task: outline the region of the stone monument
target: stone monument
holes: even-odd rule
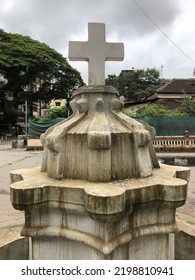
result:
[[[174,259],[174,234],[177,230],[175,219],[175,209],[185,203],[190,169],[182,167],[159,165],[152,143],[155,134],[154,129],[145,123],[141,123],[124,115],[121,111],[123,104],[119,99],[118,91],[110,86],[105,86],[105,60],[122,60],[124,56],[124,48],[122,43],[106,43],[105,38],[105,25],[101,23],[88,23],[89,37],[87,42],[69,42],[69,60],[83,60],[89,62],[89,85],[80,88],[74,92],[74,98],[71,103],[73,114],[70,118],[50,128],[42,135],[41,140],[44,147],[42,166],[31,169],[16,170],[11,172],[11,202],[16,209],[25,211],[25,223],[21,235],[31,237],[31,259],[156,259]]]

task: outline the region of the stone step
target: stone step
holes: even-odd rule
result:
[[[43,150],[43,147],[41,143],[40,139],[27,139],[27,145],[26,149],[27,151],[32,150]]]

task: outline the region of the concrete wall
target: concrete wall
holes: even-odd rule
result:
[[[175,259],[178,260],[195,260],[195,236],[193,236],[182,231],[175,235]]]
[[[28,260],[29,258],[29,238],[22,238],[17,240],[16,240],[5,245],[1,247],[0,248],[0,260]]]
[[[29,239],[27,238],[21,238],[4,246],[0,248],[0,260],[28,260],[29,258]],[[195,237],[188,234],[182,231],[175,235],[175,259],[178,260],[195,260]]]

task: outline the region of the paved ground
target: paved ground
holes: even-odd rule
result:
[[[10,241],[11,241],[20,236],[21,225],[22,226],[24,222],[24,216],[23,212],[15,210],[12,206],[10,202],[10,195],[9,197],[10,192],[9,187],[10,183],[9,174],[11,170],[36,167],[41,165],[42,155],[42,151],[27,151],[23,149],[11,149],[11,142],[0,142],[0,246]]]
[[[10,202],[9,192],[9,173],[11,170],[36,167],[41,165],[42,155],[42,151],[27,151],[23,149],[11,149],[11,142],[0,142],[0,246],[20,236],[20,231],[22,226],[24,222],[24,216],[22,212],[15,210],[12,206]],[[182,207],[177,210],[177,216],[178,222],[182,229],[184,229],[195,236],[195,165],[191,169],[191,174],[190,181],[188,189],[188,195],[186,204]]]

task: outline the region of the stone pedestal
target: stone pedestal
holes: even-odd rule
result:
[[[147,124],[128,117],[121,112],[123,104],[118,98],[119,94],[113,86],[104,86],[104,62],[108,60],[123,60],[124,50],[123,44],[108,44],[105,40],[105,28],[104,24],[89,23],[89,39],[87,43],[79,42],[70,44],[70,59],[89,61],[89,86],[85,86],[76,90],[73,95],[74,99],[70,103],[73,113],[70,118],[48,129],[41,137],[41,142],[44,148],[44,154],[41,168],[15,171],[11,172],[11,202],[16,209],[25,211],[25,225],[22,230],[22,235],[32,237],[31,259],[92,259],[96,260],[111,259],[174,259],[174,234],[177,230],[175,219],[175,209],[184,204],[186,198],[189,169],[169,166],[159,165],[152,143],[155,135],[154,129]]]
[[[25,224],[22,230],[22,235],[32,237],[32,259],[64,259],[68,260],[81,259],[125,259],[174,259],[174,234],[177,230],[175,219],[175,209],[185,203],[187,188],[187,181],[189,177],[189,168],[161,165],[159,169],[154,169],[152,176],[145,178],[136,178],[106,182],[90,182],[86,180],[74,179],[68,179],[56,180],[48,177],[46,172],[41,172],[39,168],[11,171],[11,202],[16,209],[25,211]]]

